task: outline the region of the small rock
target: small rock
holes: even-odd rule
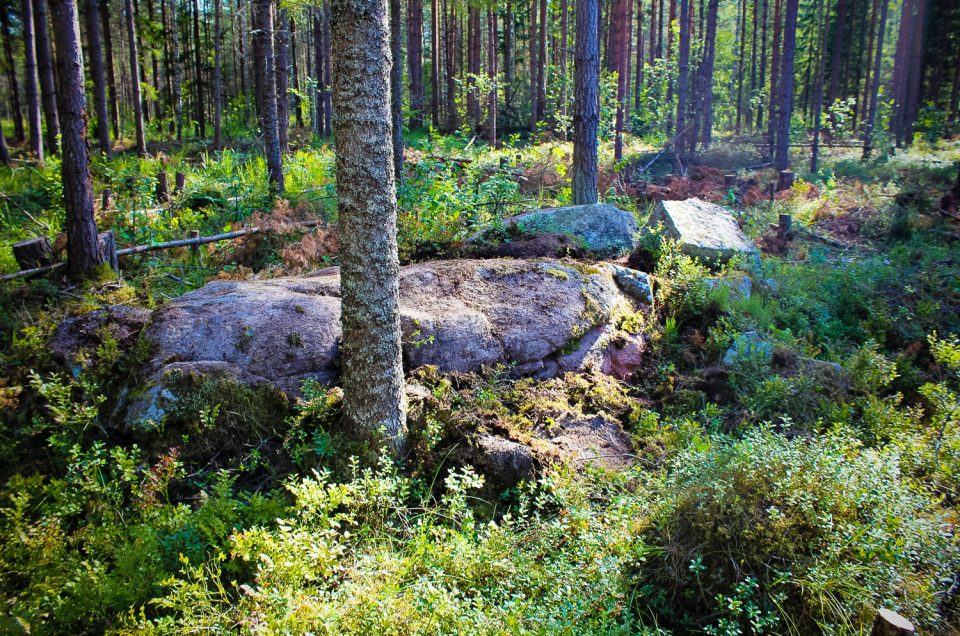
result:
[[[615,281],[623,292],[632,298],[640,302],[647,304],[653,304],[653,292],[652,277],[646,273],[611,263],[606,264],[612,271]]]
[[[491,480],[501,485],[510,487],[533,476],[534,462],[532,451],[528,446],[493,435],[485,435],[479,439],[478,444],[480,452],[480,462]]]
[[[745,300],[750,298],[752,293],[752,282],[749,276],[735,276],[733,277],[715,277],[705,279],[705,283],[709,289],[714,289],[720,287],[725,287],[730,290],[730,300]]]
[[[570,414],[557,419],[553,426],[536,431],[536,436],[550,444],[561,459],[577,465],[589,464],[610,469],[626,469],[634,463],[633,448],[629,437],[618,422],[605,415],[581,416]]]
[[[659,201],[647,224],[648,228],[654,228],[659,224],[663,225],[666,236],[676,239],[680,242],[682,251],[686,254],[712,264],[722,264],[738,254],[758,255],[758,249],[742,231],[734,218],[726,208],[694,198],[681,201]]]
[[[599,256],[607,258],[627,255],[634,249],[639,228],[632,214],[611,205],[597,204],[537,210],[506,219],[506,223],[516,225],[524,232],[530,234],[557,234],[574,237],[583,243],[584,247]]]
[[[728,367],[732,366],[737,363],[740,359],[758,357],[768,364],[771,360],[773,355],[773,346],[762,340],[756,331],[749,331],[738,336],[732,345],[725,354],[723,360],[723,364]]]

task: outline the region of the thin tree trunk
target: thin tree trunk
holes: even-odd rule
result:
[[[641,98],[644,80],[644,68],[645,60],[643,22],[643,7],[642,0],[637,0],[637,26],[635,71],[634,94],[634,109],[640,112],[641,104]]]
[[[257,13],[257,28],[254,38],[259,40],[259,48],[261,56],[257,61],[263,80],[262,88],[264,92],[262,100],[263,104],[264,151],[268,170],[268,176],[271,188],[276,194],[284,193],[284,181],[278,125],[277,92],[274,50],[274,20],[272,0],[255,0],[255,9]]]
[[[599,41],[599,21],[597,0],[575,0],[575,29],[573,143],[572,189],[573,201],[578,205],[596,203],[598,198],[597,187],[597,153],[599,117],[599,68],[600,64]]]
[[[559,55],[560,79],[560,110],[562,126],[561,127],[561,138],[565,141],[567,138],[569,125],[568,120],[569,106],[568,101],[569,95],[568,86],[569,82],[568,63],[569,0],[561,0],[560,10],[561,14]]]
[[[63,146],[61,171],[68,243],[68,267],[71,278],[80,279],[105,262],[99,247],[98,235],[94,217],[94,197],[87,140],[87,117],[78,11],[76,0],[52,0],[52,14],[57,52],[57,74],[60,81],[58,93],[59,100],[58,109],[62,122],[62,138]]]
[[[408,66],[410,102],[410,113],[409,125],[411,129],[418,130],[422,128],[424,123],[423,52],[423,0],[408,0],[407,38]]]
[[[160,83],[159,68],[159,60],[154,45],[150,49],[152,77],[155,96],[153,101],[155,117],[158,129],[162,130],[162,114],[160,98],[162,94]],[[155,24],[154,4],[153,0],[147,0],[148,16],[151,25]]]
[[[177,141],[182,143],[183,116],[182,75],[182,67],[179,43],[178,6],[178,0],[172,0],[170,7],[171,21],[171,33],[174,75],[174,102],[176,125],[176,137]]]
[[[440,126],[440,16],[439,14],[440,10],[439,0],[432,0],[431,5],[431,118],[433,128],[439,130]]]
[[[751,44],[751,66],[750,77],[749,100],[747,127],[752,130],[754,129],[756,112],[753,106],[757,88],[757,57],[759,0],[753,0],[752,11]]]
[[[793,108],[794,86],[794,65],[796,42],[796,33],[798,6],[798,0],[785,0],[786,4],[783,37],[783,44],[782,65],[780,75],[780,90],[778,116],[775,159],[774,164],[777,171],[787,170],[790,164],[789,149],[790,126]]]
[[[324,126],[327,137],[334,133],[332,121],[333,116],[332,91],[332,67],[333,69],[331,26],[331,9],[330,0],[324,0],[323,5],[321,26],[322,25],[324,55],[323,60],[323,76]]]
[[[342,383],[344,390],[344,418],[349,429],[369,438],[384,428],[389,445],[399,454],[405,446],[406,424],[399,302],[399,267],[396,232],[397,218],[395,185],[391,155],[391,118],[389,102],[390,63],[386,0],[333,0],[334,93],[336,122],[336,170],[340,227],[342,358]]]
[[[735,132],[738,136],[741,132],[743,112],[743,96],[745,44],[746,12],[747,0],[739,0],[739,11],[737,25],[737,33],[739,53],[737,57],[737,86],[736,117]]]
[[[778,116],[779,86],[778,80],[781,76],[780,57],[781,49],[780,45],[782,21],[781,16],[782,3],[790,0],[775,0],[774,23],[772,47],[772,55],[770,85],[768,120],[768,144],[770,157],[774,156],[777,120]]]
[[[97,123],[97,134],[100,151],[108,156],[112,153],[109,132],[109,120],[107,112],[106,83],[104,71],[100,32],[98,0],[87,0],[86,25],[89,55],[90,72],[94,86],[94,101]]]
[[[611,60],[617,73],[617,105],[615,119],[614,159],[618,163],[623,157],[623,135],[625,115],[625,102],[627,98],[627,80],[626,66],[627,48],[626,43],[628,38],[625,27],[628,23],[627,8],[628,0],[617,0],[611,7],[611,27],[612,35],[610,41],[612,45]]]
[[[490,79],[491,86],[487,99],[487,139],[490,147],[498,147],[497,134],[497,97],[498,75],[498,56],[497,49],[498,35],[497,14],[495,8],[487,8],[487,27],[488,31],[487,50],[487,73]]]
[[[201,51],[201,43],[199,25],[199,7],[198,0],[193,0],[192,6],[193,10],[193,26],[194,72],[195,96],[196,101],[195,108],[195,116],[197,121],[198,131],[198,135],[203,140],[206,136],[206,114],[205,109],[203,75]]]
[[[862,110],[862,116],[865,123],[869,116],[869,106],[871,94],[870,90],[872,74],[872,52],[874,51],[876,35],[876,29],[879,11],[878,5],[881,0],[872,0],[868,41],[867,46],[866,75],[863,88],[862,98],[858,100],[858,110]]]
[[[769,0],[763,0],[762,17],[762,25],[760,63],[760,69],[759,88],[762,92],[766,85],[767,54],[768,34],[768,14]],[[756,129],[762,130],[764,125],[764,103],[763,99],[757,99],[757,106]]]
[[[24,44],[25,92],[29,129],[28,146],[29,150],[37,161],[42,163],[44,159],[41,120],[41,109],[39,83],[37,67],[33,18],[34,14],[32,0],[23,0],[22,4],[21,27]]]
[[[222,144],[222,136],[221,115],[223,106],[222,89],[222,40],[221,25],[222,19],[221,0],[213,0],[214,4],[214,95],[213,99],[214,131],[213,147],[219,149]]]
[[[11,161],[9,151],[2,128],[0,126],[0,162],[7,166],[11,166]]]
[[[821,113],[823,109],[823,90],[826,54],[825,47],[829,25],[825,18],[824,4],[826,0],[818,0],[818,12],[817,21],[820,31],[818,39],[818,48],[820,52],[817,62],[817,72],[815,80],[813,110],[814,108],[814,123],[810,170],[814,174],[818,172],[819,162],[819,151],[821,120]]]
[[[514,49],[515,18],[513,12],[513,5],[512,0],[507,0],[506,5],[506,11],[504,29],[504,85],[505,109],[508,116],[513,112],[513,96],[514,98],[513,85],[515,72]]]
[[[2,31],[7,80],[10,88],[11,112],[14,124],[14,143],[22,143],[25,139],[24,123],[15,64],[13,54],[13,48],[9,17],[12,7],[5,2],[0,11],[0,27]]]
[[[537,123],[539,119],[537,94],[539,81],[538,75],[540,66],[537,56],[538,52],[538,40],[537,17],[539,4],[539,0],[531,0],[530,7],[529,57],[530,85],[530,116],[529,129],[531,133],[536,133],[537,129]]]
[[[173,64],[171,58],[170,36],[171,32],[168,18],[167,5],[167,0],[161,0],[160,6],[161,12],[161,20],[163,40],[164,88],[165,92],[166,106],[168,110],[174,107],[173,74]],[[169,134],[175,133],[175,117],[171,117],[169,123],[168,128]]]
[[[677,138],[676,149],[678,154],[682,154],[687,150],[686,121],[687,95],[689,76],[690,39],[689,16],[689,7],[691,0],[680,0],[680,19],[679,50],[677,104]]]
[[[297,44],[296,31],[296,21],[293,17],[289,20],[290,32],[290,39],[293,86],[293,97],[295,124],[298,128],[304,128],[303,109],[301,94],[299,52]]]
[[[143,156],[147,155],[144,131],[143,106],[141,94],[136,30],[134,9],[132,0],[125,0],[126,26],[127,30],[132,94],[136,132],[136,144],[138,155]]]
[[[846,8],[847,4],[846,0],[837,0],[836,19],[834,23],[835,27],[833,36],[833,45],[831,63],[831,71],[829,89],[827,95],[827,106],[832,105],[838,97],[840,82],[840,73],[844,50],[844,34],[846,18]]]
[[[403,33],[401,0],[389,0],[390,38],[390,75],[392,139],[394,172],[396,185],[402,184],[403,176],[404,150],[403,125]]]
[[[710,146],[712,142],[713,122],[713,94],[714,72],[716,53],[716,38],[719,4],[719,0],[709,0],[707,10],[706,27],[705,58],[703,64],[703,93],[701,114],[703,123],[702,128],[702,143],[705,148]]]
[[[916,0],[916,15],[913,20],[913,30],[911,34],[911,45],[909,54],[910,60],[907,87],[905,114],[904,142],[908,145],[912,143],[914,134],[913,128],[918,116],[922,83],[923,83],[923,64],[926,0]]]
[[[467,96],[467,108],[468,118],[474,131],[479,130],[481,115],[480,99],[477,89],[476,78],[480,75],[481,57],[480,8],[471,4],[468,7],[468,30]]]
[[[57,106],[57,100],[52,58],[49,38],[47,0],[33,0],[35,40],[38,76],[41,94],[44,117],[46,128],[46,149],[49,154],[54,154],[58,152],[58,137],[60,133],[60,127]]]
[[[322,24],[323,20],[322,7],[314,13],[313,22],[314,52],[315,63],[316,89],[314,97],[316,117],[314,123],[314,129],[316,134],[321,137],[325,137],[330,132],[326,130],[324,91],[324,54],[325,50]]]
[[[456,44],[456,2],[444,0],[444,11],[447,17],[445,30],[446,62],[447,132],[452,132],[459,127],[456,97],[456,74],[457,70],[456,57],[457,51]]]
[[[289,58],[288,35],[289,20],[287,10],[281,6],[277,10],[276,30],[274,36],[276,97],[277,103],[277,118],[278,136],[281,155],[288,152],[289,104]]]
[[[538,120],[546,118],[547,51],[547,33],[549,29],[548,0],[540,0],[540,18],[539,35],[537,91],[537,114]]]

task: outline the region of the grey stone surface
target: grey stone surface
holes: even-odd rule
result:
[[[647,273],[625,267],[612,263],[606,264],[612,271],[614,278],[621,290],[629,296],[640,302],[647,304],[653,304],[653,278]]]
[[[683,252],[691,256],[713,264],[724,263],[737,254],[758,255],[757,248],[740,229],[736,221],[727,209],[721,206],[703,201],[696,197],[682,201],[659,201],[646,226],[652,228],[662,223],[666,235],[679,241]]]
[[[478,439],[479,460],[486,474],[494,481],[500,485],[510,487],[524,480],[530,479],[534,472],[534,460],[533,453],[530,447],[498,436],[490,435],[484,435]]]
[[[531,234],[556,234],[574,237],[587,249],[601,257],[616,257],[629,254],[635,246],[639,228],[632,214],[611,205],[598,203],[589,205],[544,209],[532,211],[507,219],[506,223],[515,225],[525,232]]]
[[[724,355],[723,362],[725,366],[732,366],[742,359],[754,358],[756,357],[761,359],[768,364],[772,358],[773,352],[773,345],[762,340],[756,331],[750,331],[742,334],[737,337],[734,342]]]
[[[749,276],[732,276],[730,277],[714,277],[705,279],[705,283],[709,289],[714,289],[720,287],[725,287],[730,290],[730,299],[750,299],[752,292],[752,282]]]
[[[620,290],[609,269],[550,260],[536,261],[504,259],[429,262],[400,268],[400,298],[404,364],[409,369],[432,364],[442,372],[475,372],[485,365],[508,364],[515,374],[546,378],[565,372],[591,369],[626,378],[640,366],[647,344],[643,338],[618,334],[611,321],[618,308],[633,309],[633,301]],[[331,268],[309,276],[266,280],[214,281],[156,311],[144,335],[155,344],[155,354],[142,375],[148,380],[137,394],[160,398],[160,393],[147,390],[162,383],[165,373],[176,370],[202,375],[226,373],[245,385],[271,384],[289,395],[297,395],[304,380],[311,378],[330,385],[339,379],[340,306],[338,269]],[[158,415],[161,404],[133,404],[127,414]]]

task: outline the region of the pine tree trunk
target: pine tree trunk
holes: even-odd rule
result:
[[[456,74],[457,70],[456,59],[457,52],[456,31],[456,6],[455,2],[444,0],[444,12],[447,16],[446,27],[444,31],[446,51],[446,111],[447,117],[446,132],[452,132],[459,127],[456,96]]]
[[[214,0],[214,81],[213,102],[214,130],[213,147],[218,150],[222,144],[222,130],[221,119],[223,106],[222,87],[222,36],[221,27],[222,19],[221,0]]]
[[[199,26],[199,9],[198,0],[193,0],[192,6],[193,10],[193,41],[194,63],[195,109],[195,116],[198,128],[197,132],[200,139],[206,139],[206,113],[204,95],[203,73],[201,52],[202,48]]]
[[[737,57],[737,86],[736,117],[735,132],[738,136],[741,132],[744,106],[743,101],[744,88],[743,86],[744,80],[744,72],[746,12],[747,0],[739,0],[739,11],[737,25],[737,34],[739,53]]]
[[[160,98],[162,94],[160,83],[159,70],[159,62],[155,47],[151,45],[150,50],[152,77],[155,96],[153,101],[155,118],[158,129],[162,132],[162,112]],[[151,25],[155,24],[154,4],[152,0],[147,0],[148,16]]]
[[[613,65],[612,71],[617,71],[617,105],[615,119],[614,158],[617,163],[622,159],[623,151],[623,135],[625,115],[624,103],[627,98],[626,79],[626,43],[627,39],[626,28],[628,19],[626,14],[627,6],[627,0],[617,0],[611,7],[611,34],[610,43],[611,47],[610,58]]]
[[[289,52],[288,39],[289,17],[286,9],[281,6],[276,11],[276,28],[274,36],[275,64],[277,104],[277,118],[278,136],[281,154],[286,154],[288,150],[289,106]]]
[[[403,33],[401,0],[389,0],[391,69],[390,73],[392,140],[394,173],[396,185],[402,184],[403,174],[404,152],[403,125]]]
[[[821,119],[821,113],[823,109],[823,90],[826,52],[825,47],[829,24],[825,21],[824,0],[818,0],[818,12],[817,21],[820,31],[818,48],[820,52],[817,62],[818,66],[815,80],[813,109],[814,113],[814,123],[810,170],[814,173],[818,172]]]
[[[644,47],[645,41],[643,27],[643,7],[642,0],[637,0],[637,27],[636,46],[634,91],[634,110],[639,111],[641,107],[641,98],[644,80],[644,74],[645,54]]]
[[[762,25],[760,63],[760,69],[759,88],[762,92],[766,85],[767,53],[768,35],[768,16],[769,0],[763,0],[762,17],[761,19]],[[762,130],[764,125],[764,100],[758,99],[756,123],[756,129]]]
[[[105,58],[104,63],[106,72],[107,86],[109,98],[109,108],[112,138],[116,143],[121,137],[119,99],[113,53],[113,37],[110,23],[109,0],[99,0],[101,27]]]
[[[34,14],[32,0],[22,0],[21,28],[24,44],[25,93],[29,126],[28,147],[30,152],[37,161],[42,163],[44,158],[41,119],[41,108],[39,83],[37,67],[33,18]]]
[[[7,166],[11,166],[11,161],[8,147],[6,141],[5,136],[3,132],[2,127],[0,127],[0,162]]]
[[[677,107],[676,128],[678,136],[676,146],[677,154],[683,154],[687,148],[686,121],[687,95],[689,75],[690,39],[689,16],[689,7],[691,0],[680,0],[680,30],[679,34]]]
[[[101,152],[107,155],[111,155],[111,148],[109,132],[109,121],[107,111],[106,85],[101,44],[98,0],[87,0],[86,25],[89,55],[90,72],[94,86],[94,101],[97,123],[97,133],[99,148]]]
[[[562,124],[561,131],[561,139],[565,141],[568,134],[569,94],[568,85],[569,81],[568,64],[569,24],[569,0],[561,0],[560,11],[561,11],[560,22],[559,66],[560,76],[560,112]]]
[[[140,71],[135,22],[135,14],[132,0],[125,0],[126,26],[127,31],[131,79],[130,79],[136,131],[136,144],[138,155],[143,156],[147,155],[144,132],[143,105],[140,84]]]
[[[509,121],[511,112],[513,114],[513,103],[514,95],[513,86],[515,74],[514,39],[515,27],[512,0],[507,0],[504,28],[504,61],[503,65],[504,79],[504,102],[505,118]]]
[[[480,10],[477,6],[468,5],[468,26],[467,103],[467,111],[470,124],[475,132],[480,127],[481,110],[476,80],[480,73],[481,59]]]
[[[51,0],[54,35],[56,39],[59,111],[62,122],[62,153],[61,170],[68,242],[68,267],[71,278],[79,280],[104,262],[99,245],[98,234],[94,218],[94,197],[87,140],[87,117],[78,11],[76,0]]]
[[[58,137],[60,133],[60,127],[57,108],[57,100],[49,35],[47,0],[33,0],[35,40],[38,73],[46,131],[45,145],[48,153],[53,154],[58,153]]]
[[[440,29],[439,0],[432,0],[431,7],[431,118],[433,128],[439,130],[440,126],[440,75],[439,71],[440,65]]]
[[[572,191],[574,203],[578,205],[596,203],[598,198],[597,187],[597,153],[599,118],[599,73],[600,69],[599,36],[599,10],[597,0],[575,0],[574,104],[573,125],[573,142]]]
[[[13,54],[13,47],[9,16],[13,8],[6,1],[0,8],[0,28],[2,32],[7,81],[10,88],[10,105],[14,126],[14,143],[22,143],[25,139],[25,130],[16,70]]]
[[[332,53],[331,18],[331,11],[330,0],[324,0],[323,4],[321,25],[322,29],[324,54],[323,59],[323,78],[324,128],[328,137],[333,134],[332,120],[333,116],[332,91],[332,70],[333,66]]]
[[[794,66],[796,43],[796,34],[798,6],[798,0],[786,0],[785,19],[783,34],[783,47],[779,102],[777,125],[776,148],[774,166],[777,172],[789,169],[790,164],[789,152],[790,126],[793,109],[794,85]]]
[[[904,140],[907,145],[912,144],[914,132],[913,128],[919,114],[919,108],[923,75],[923,60],[925,25],[926,0],[915,0],[916,8],[916,14],[912,22],[913,29],[910,35],[909,66],[905,107]]]
[[[324,62],[324,44],[322,23],[323,19],[321,7],[314,15],[313,20],[314,56],[315,62],[316,88],[314,96],[316,117],[313,123],[315,132],[320,138],[328,135],[325,125],[324,78],[323,72]]]
[[[182,74],[182,67],[179,42],[179,32],[177,0],[173,0],[170,7],[171,21],[171,42],[173,59],[174,77],[173,87],[174,93],[173,97],[174,101],[176,133],[176,137],[177,141],[182,143],[183,117]]]
[[[257,14],[255,38],[258,42],[260,57],[256,60],[262,79],[263,126],[264,150],[268,171],[268,177],[272,191],[278,194],[284,193],[284,183],[278,125],[276,73],[274,51],[274,8],[272,0],[255,0],[254,8]]]
[[[705,59],[703,63],[703,95],[701,115],[703,121],[701,134],[702,144],[705,149],[712,144],[713,121],[713,94],[714,72],[716,53],[716,39],[719,4],[719,0],[709,0],[707,11],[706,26]]]
[[[168,0],[160,0],[162,37],[163,43],[164,85],[166,107],[170,116],[169,110],[174,107],[174,101],[172,59],[170,41],[170,27],[168,18],[167,3]],[[170,135],[174,134],[175,130],[175,117],[170,117],[168,129]]]
[[[540,65],[537,58],[538,52],[538,40],[537,17],[539,4],[539,0],[531,0],[530,5],[529,59],[530,87],[530,114],[529,131],[536,134],[539,115],[538,111],[537,88],[539,83],[538,74]]]
[[[772,42],[772,50],[768,122],[768,144],[770,157],[774,156],[775,150],[776,127],[778,118],[779,82],[781,68],[780,58],[781,48],[780,44],[782,23],[781,16],[781,10],[784,2],[790,0],[775,0],[774,23]]]
[[[290,39],[293,86],[293,97],[295,124],[298,128],[304,128],[303,109],[301,94],[299,52],[296,35],[296,21],[292,16],[289,22],[290,28]]]
[[[410,103],[410,116],[409,125],[412,130],[420,130],[424,125],[424,97],[423,74],[423,0],[408,0],[407,39],[408,67]]]
[[[757,55],[758,33],[758,23],[759,1],[753,0],[752,13],[751,40],[751,66],[749,92],[750,102],[751,106],[748,109],[748,114],[747,125],[748,129],[754,129],[756,112],[752,104],[756,95],[757,85]]]
[[[836,17],[834,25],[831,66],[831,71],[829,87],[826,100],[827,106],[832,105],[838,97],[840,82],[840,73],[844,50],[844,33],[846,18],[846,10],[847,4],[846,0],[837,0]]]
[[[349,429],[364,437],[374,437],[382,427],[393,450],[399,455],[405,447],[406,424],[399,302],[399,268],[396,231],[396,198],[391,149],[391,118],[389,102],[390,63],[386,0],[333,0],[334,93],[337,185],[340,231],[342,356],[342,383],[344,391],[344,419]]]
[[[491,147],[497,147],[497,97],[498,75],[498,29],[496,8],[487,8],[487,27],[488,31],[487,48],[487,73],[491,82],[491,87],[487,99],[487,141]]]
[[[537,114],[538,120],[546,118],[546,111],[547,39],[547,33],[549,29],[548,0],[540,0],[540,15],[539,38],[538,56],[537,97]]]

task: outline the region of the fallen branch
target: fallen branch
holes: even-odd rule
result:
[[[125,248],[116,251],[117,256],[124,256],[159,250],[173,249],[179,247],[196,246],[209,243],[224,241],[255,234],[275,231],[280,228],[267,228],[256,226],[225,233],[203,237],[197,237],[166,242]],[[66,260],[51,265],[25,270],[5,275],[0,277],[0,282],[41,274],[54,271],[66,265]],[[292,227],[302,228],[315,227],[322,222],[313,220],[295,223]]]

